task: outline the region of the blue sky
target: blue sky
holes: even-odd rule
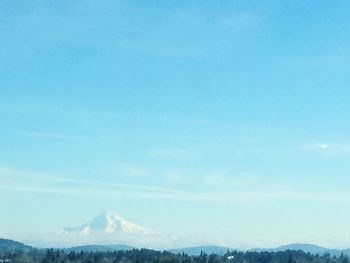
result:
[[[35,236],[63,227],[82,223],[104,210],[114,210],[133,221],[159,231],[185,237],[195,243],[212,243],[237,247],[272,246],[293,242],[310,242],[333,247],[349,247],[350,195],[348,191],[350,166],[349,105],[349,36],[348,1],[77,1],[5,1],[0,2],[0,196],[1,203],[0,236],[33,241]]]

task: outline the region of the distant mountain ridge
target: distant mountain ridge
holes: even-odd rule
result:
[[[0,252],[6,251],[7,252],[21,251],[26,252],[33,250],[34,248],[30,246],[24,244],[20,242],[8,239],[0,238]]]
[[[284,245],[276,248],[265,248],[267,249],[262,248],[258,248],[247,250],[249,251],[253,251],[262,252],[260,251],[276,252],[290,250],[294,250],[296,251],[301,250],[307,253],[314,254],[318,254],[323,255],[321,254],[329,253],[332,257],[333,255],[338,256],[342,253],[349,256],[350,256],[350,249],[331,249],[312,244],[304,243],[293,243],[291,244]]]
[[[289,250],[293,250],[296,251],[301,250],[307,253],[314,254],[318,254],[322,255],[328,253],[332,256],[339,256],[343,253],[345,255],[350,256],[350,249],[331,249],[311,244],[299,243],[290,244],[281,246],[276,248],[258,248],[247,250],[249,251],[264,252],[262,251],[273,252],[281,252]],[[166,249],[166,250],[176,254],[179,253],[184,253],[190,255],[198,255],[202,252],[209,254],[214,254],[221,255],[225,254],[229,250],[238,250],[227,247],[217,246],[211,245],[213,246],[197,246],[174,249]],[[122,244],[112,245],[90,245],[76,246],[62,249],[66,252],[82,252],[80,251],[89,252],[109,252],[121,250],[125,251],[137,248],[132,246]],[[28,252],[33,250],[37,248],[22,243],[20,242],[8,239],[0,238],[0,252],[10,252],[19,251]]]

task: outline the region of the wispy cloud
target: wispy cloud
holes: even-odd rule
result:
[[[142,199],[161,199],[192,202],[207,202],[230,203],[257,203],[273,201],[303,201],[318,202],[341,203],[350,203],[350,195],[347,193],[333,192],[314,192],[292,191],[284,189],[277,190],[268,188],[261,190],[250,189],[225,191],[207,191],[192,191],[161,187],[152,187],[144,185],[121,184],[121,183],[74,179],[53,176],[43,173],[36,174],[32,172],[28,173],[0,166],[0,189],[12,192],[24,192],[38,194],[80,195],[83,196],[94,196],[100,198],[119,198]],[[17,180],[21,178],[26,178],[31,180]],[[69,183],[64,185],[54,182]],[[42,184],[42,182],[48,182],[48,184]]]
[[[253,184],[251,183],[256,183],[256,180],[253,181],[249,180],[243,180],[241,179],[248,176],[231,176],[226,172],[216,171],[218,172],[212,172],[207,174],[203,176],[201,181],[204,185],[211,186],[227,187],[238,186],[245,186]]]
[[[120,172],[125,175],[133,177],[149,177],[152,173],[149,169],[136,165],[125,165]]]
[[[303,147],[303,149],[307,151],[311,151],[323,154],[324,155],[331,156],[346,155],[350,154],[350,143],[344,142],[346,143],[334,143],[326,142],[323,142],[319,143],[308,144]]]
[[[308,144],[304,146],[303,145],[303,149],[313,151],[323,151],[329,149],[330,145],[329,143],[315,143],[311,144]]]
[[[18,135],[25,137],[30,137],[48,139],[54,139],[71,140],[83,140],[87,138],[87,137],[79,135],[71,135],[61,134],[51,133],[33,132],[28,132],[20,131],[22,132],[17,132],[17,136]]]
[[[17,178],[18,179],[22,179],[22,182],[27,182],[23,179],[28,179],[29,182],[35,183],[39,182],[62,183],[67,183],[71,186],[78,186],[80,187],[75,189],[87,188],[92,187],[102,189],[117,189],[133,191],[165,192],[170,193],[179,192],[179,190],[172,189],[163,187],[156,187],[143,185],[120,183],[115,182],[107,181],[109,182],[102,181],[82,179],[77,179],[56,174],[38,172],[26,171],[15,169],[10,168],[6,166],[0,166],[0,179],[8,178],[9,179],[18,182]]]
[[[177,172],[168,172],[166,175],[166,179],[168,183],[172,184],[176,184],[185,182],[186,181],[183,175]]]
[[[174,159],[185,159],[194,157],[194,154],[190,151],[186,149],[182,148],[181,148],[169,147],[171,148],[166,148],[150,149],[146,151],[149,156],[157,158]]]
[[[94,196],[102,198],[119,198],[142,199],[161,199],[191,202],[207,202],[230,203],[258,203],[272,201],[281,201],[285,200],[294,201],[303,201],[334,203],[350,203],[350,196],[345,194],[327,193],[318,193],[292,192],[269,192],[265,191],[257,192],[244,192],[240,191],[236,192],[210,192],[198,193],[182,191],[166,192],[134,191],[117,189],[111,190],[106,189],[86,188],[41,187],[30,186],[26,185],[22,186],[18,186],[9,184],[0,184],[0,189],[4,190],[20,192],[26,192],[38,194],[49,194],[72,195]]]

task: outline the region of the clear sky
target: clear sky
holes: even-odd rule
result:
[[[26,1],[2,0],[0,6],[0,236],[32,241],[36,235],[83,223],[104,210],[112,210],[135,222],[161,232],[183,236],[198,243],[212,243],[237,247],[274,246],[291,242],[310,242],[333,247],[350,247],[350,177],[350,71],[349,1],[276,1],[125,1],[121,0],[61,1]]]

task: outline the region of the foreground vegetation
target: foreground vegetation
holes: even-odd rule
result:
[[[197,256],[191,256],[184,254],[175,254],[165,251],[162,252],[153,250],[143,249],[135,249],[127,251],[103,252],[65,252],[61,250],[47,249],[43,250],[33,249],[29,251],[24,251],[0,252],[0,262],[10,262],[15,263],[20,262],[63,263],[68,262],[87,263],[161,263],[218,263],[223,262],[246,263],[350,263],[348,256],[342,254],[338,258],[327,253],[323,255],[313,255],[300,251],[270,252],[250,252],[228,251],[222,256],[213,254],[209,255],[202,253]]]

